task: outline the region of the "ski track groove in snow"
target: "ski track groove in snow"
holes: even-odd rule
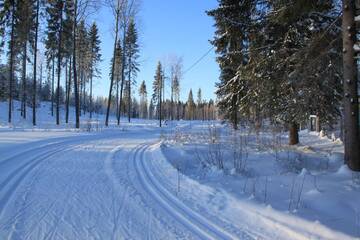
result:
[[[123,221],[122,225],[126,231],[134,234],[124,239],[150,239],[154,233],[157,233],[156,239],[188,239],[186,240],[194,239],[194,235],[189,235],[188,230],[168,213],[159,203],[156,199],[152,198],[145,189],[136,172],[135,163],[138,151],[142,144],[136,143],[136,146],[131,146],[131,150],[126,154],[128,155],[127,159],[121,167],[121,170],[113,166],[115,176],[122,185],[128,187],[129,197],[129,203],[127,203],[126,212],[124,212]],[[137,205],[135,214],[140,214],[143,218],[144,222],[138,222],[139,219],[133,219],[134,215],[129,211]],[[132,229],[135,220],[140,225],[134,233]],[[151,225],[145,226],[150,221]],[[149,221],[149,213],[151,217]],[[140,210],[140,212],[136,211]]]
[[[113,240],[117,238],[116,237],[117,230],[120,230],[120,233],[124,235],[127,239],[131,237],[128,231],[124,228],[122,224],[119,223],[120,218],[123,214],[125,204],[129,195],[129,186],[125,186],[125,192],[122,192],[119,188],[119,186],[123,185],[127,185],[126,184],[121,182],[120,179],[117,178],[115,173],[113,164],[116,153],[120,151],[125,146],[123,145],[119,145],[111,150],[109,154],[107,156],[105,160],[104,168],[107,175],[110,179],[113,185],[113,189],[115,193],[122,194],[122,199],[120,200],[120,204],[119,208],[116,212],[116,215],[113,216],[113,221],[114,225],[113,227],[111,239]],[[116,206],[115,202],[118,202],[113,193],[112,199],[112,203],[113,207]],[[113,213],[116,210],[114,209]]]
[[[207,219],[214,224],[223,227],[224,231],[231,233],[232,235],[236,235],[238,239],[246,240],[261,239],[266,238],[263,234],[259,232],[254,232],[252,228],[251,232],[247,227],[245,231],[244,227],[236,226],[231,222],[225,219],[221,218],[213,213],[205,209],[200,205],[192,206],[197,200],[193,198],[189,199],[186,197],[179,199],[187,208],[188,205],[190,209],[195,212],[201,212],[203,218]],[[157,161],[153,161],[154,157],[151,152],[151,160],[147,161],[146,162],[147,171],[152,174],[154,178],[158,179],[164,189],[165,189],[170,193],[176,198],[178,197],[174,191],[174,183],[171,183],[171,181],[167,181],[167,176],[165,172],[166,170],[162,168],[161,163]]]
[[[2,218],[5,209],[12,196],[20,185],[29,174],[38,166],[43,162],[47,160],[51,157],[61,152],[75,148],[73,147],[69,149],[64,149],[64,146],[60,144],[57,144],[57,147],[45,153],[42,153],[33,157],[12,171],[4,181],[0,185],[1,192],[6,191],[1,195],[3,196],[0,203],[0,218]],[[5,161],[9,161],[15,159],[21,156],[21,154],[10,158]]]
[[[145,145],[140,145],[135,154],[135,169],[145,189],[150,195],[161,203],[162,207],[180,223],[201,239],[237,239],[237,237],[232,235],[213,223],[204,218],[200,215],[185,205],[168,191],[162,187],[160,183],[156,180],[149,170],[145,163],[145,157],[144,152],[148,149],[150,145],[143,144]]]
[[[16,233],[19,231],[23,230],[23,225],[24,223],[22,219],[25,211],[30,205],[31,207],[32,202],[28,202],[29,197],[34,186],[37,181],[39,180],[40,166],[37,166],[37,170],[34,174],[34,176],[31,180],[28,187],[26,189],[22,196],[19,211],[18,209],[18,214],[16,214],[14,223],[12,225],[12,230],[9,235],[9,239],[17,239],[20,237],[16,237]],[[69,150],[71,149],[66,149]],[[37,213],[36,211],[35,214]]]

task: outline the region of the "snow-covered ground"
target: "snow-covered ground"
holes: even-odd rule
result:
[[[0,103],[0,239],[227,239],[356,239],[360,237],[360,175],[349,170],[342,163],[342,142],[334,142],[325,137],[321,138],[313,133],[301,132],[301,145],[291,148],[286,147],[284,133],[263,132],[257,135],[246,128],[235,133],[216,122],[171,122],[162,129],[158,129],[156,121],[135,120],[131,123],[121,123],[121,127],[117,127],[113,119],[109,128],[103,128],[103,116],[98,116],[90,123],[84,116],[81,130],[73,129],[73,121],[68,125],[55,126],[54,119],[49,113],[49,104],[45,103],[38,111],[39,117],[38,127],[33,128],[30,121],[22,121],[15,110],[15,124],[9,126],[6,121],[6,103]]]

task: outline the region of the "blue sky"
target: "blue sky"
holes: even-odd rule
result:
[[[151,88],[157,62],[166,60],[168,56],[175,55],[183,58],[184,71],[188,68],[212,47],[209,41],[213,37],[214,31],[212,19],[206,15],[205,11],[217,7],[217,0],[143,0],[140,11],[139,18],[139,37],[141,49],[141,55],[140,59],[141,65],[137,81],[139,86],[142,80],[146,80],[149,96],[152,92]],[[184,76],[181,82],[181,99],[185,100],[191,87],[195,93],[200,86],[202,88],[203,96],[205,99],[214,98],[215,84],[217,81],[219,74],[218,66],[215,60],[215,54],[213,50],[201,62]],[[99,65],[103,75],[97,81],[95,88],[95,95],[107,96],[109,85],[109,65],[113,49],[113,37],[112,28],[114,24],[114,20],[110,10],[103,7],[96,15],[96,20],[99,26],[102,43],[103,62]],[[167,90],[167,94],[169,97],[169,90]]]

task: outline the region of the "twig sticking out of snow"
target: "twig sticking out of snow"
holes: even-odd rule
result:
[[[248,181],[249,178],[247,176],[246,178],[243,189],[243,193],[247,192],[246,191],[246,189]]]
[[[267,188],[268,182],[268,178],[266,175],[265,183],[264,198],[264,202],[266,205],[267,199]]]

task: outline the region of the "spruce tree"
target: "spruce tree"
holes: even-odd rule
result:
[[[188,95],[188,99],[186,105],[186,118],[189,120],[193,120],[195,119],[195,115],[196,105],[194,101],[192,89],[191,88]]]
[[[273,102],[262,101],[264,106],[276,105],[276,109],[272,113],[275,118],[279,119],[289,126],[289,144],[295,144],[299,142],[298,132],[299,124],[307,121],[310,114],[317,114],[325,124],[332,125],[339,115],[339,106],[341,88],[339,76],[341,59],[339,55],[341,48],[340,39],[336,37],[341,33],[336,29],[339,23],[336,19],[336,9],[332,2],[315,3],[305,0],[294,1],[290,4],[279,1],[273,1],[270,5],[271,10],[268,16],[266,27],[263,32],[270,40],[265,39],[265,49],[261,59],[267,58],[261,64],[266,66],[266,73],[259,76],[268,78],[268,82],[262,89]],[[329,87],[337,91],[329,91]],[[275,88],[274,92],[267,92]],[[260,63],[257,69],[262,68]],[[271,35],[276,41],[271,40]]]
[[[214,18],[216,30],[214,39],[211,42],[214,46],[218,55],[217,60],[221,70],[220,77],[220,81],[217,85],[217,93],[219,100],[220,111],[230,120],[236,130],[237,129],[238,121],[238,115],[239,109],[238,102],[244,92],[245,84],[241,81],[230,81],[235,77],[238,67],[246,62],[246,56],[243,52],[248,41],[248,28],[253,9],[255,8],[254,1],[228,0],[220,0],[218,8],[207,12],[208,15]]]
[[[109,74],[114,74],[114,79],[116,82],[116,109],[117,121],[117,125],[120,125],[121,108],[123,95],[124,85],[124,79],[122,79],[122,73],[121,73],[123,65],[123,54],[120,40],[118,40],[118,42],[116,46],[115,57],[114,71],[113,71]],[[120,94],[119,92],[120,89]]]
[[[197,94],[197,119],[200,119],[204,120],[204,114],[203,110],[204,112],[203,106],[202,93],[201,88],[199,88]]]
[[[147,112],[147,91],[145,81],[143,81],[140,86],[139,90],[140,100],[140,118],[147,118],[148,113]]]
[[[154,106],[156,106],[156,109],[157,115],[159,119],[159,126],[162,127],[162,94],[163,82],[164,78],[162,66],[161,62],[158,62],[156,72],[153,83],[153,90],[152,101]]]

